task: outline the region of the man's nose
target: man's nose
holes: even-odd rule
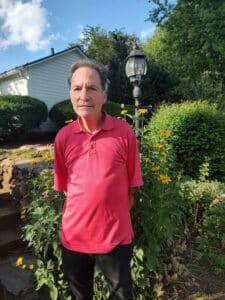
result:
[[[89,98],[89,94],[87,89],[86,88],[82,88],[80,92],[80,99],[84,101],[87,101]]]

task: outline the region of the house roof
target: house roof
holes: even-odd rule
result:
[[[2,73],[0,73],[0,79],[8,76],[13,75],[31,66],[51,59],[69,52],[76,51],[82,56],[85,58],[87,57],[81,50],[80,48],[76,46],[77,47],[72,47],[56,53],[54,52],[54,48],[51,48],[51,55],[49,55],[40,59],[32,61],[20,66],[14,68],[9,70]]]

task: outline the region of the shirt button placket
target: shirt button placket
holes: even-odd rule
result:
[[[89,153],[91,154],[95,154],[96,152],[96,142],[94,141],[90,141],[90,148]]]

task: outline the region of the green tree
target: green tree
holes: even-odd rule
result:
[[[146,19],[154,23],[158,23],[156,24],[159,25],[169,16],[171,12],[174,7],[174,4],[169,3],[169,1],[167,0],[150,0],[148,1],[157,7],[152,6],[154,7],[153,8],[149,13],[149,17],[150,18]]]
[[[152,104],[159,104],[162,100],[166,101],[170,99],[169,94],[171,89],[179,82],[173,75],[173,73],[164,63],[170,60],[169,54],[166,50],[163,42],[166,37],[166,31],[159,26],[155,31],[154,36],[150,38],[147,42],[143,47],[143,49],[146,55],[148,63],[148,72],[147,76],[146,83],[144,83],[143,90],[147,90],[148,95],[151,95],[155,99]],[[171,99],[174,101],[175,99]]]
[[[154,56],[172,76],[180,82],[176,92],[180,97],[189,98],[193,93],[193,89],[200,88],[205,79],[205,73],[208,73],[207,81],[210,91],[214,88],[216,83],[218,89],[217,82],[222,88],[221,82],[223,83],[225,79],[224,73],[225,69],[225,52],[224,54],[225,41],[224,37],[225,33],[225,24],[224,20],[225,6],[225,2],[221,0],[216,1],[204,0],[178,0],[177,4],[170,14],[166,14],[162,23],[159,12],[161,7],[161,13],[165,10],[158,3],[158,12],[156,9],[151,12],[149,20],[157,22],[160,25],[161,31],[157,32],[155,36],[147,42],[148,54]],[[160,1],[149,1],[155,3]],[[190,83],[192,86],[190,91]],[[207,94],[203,96],[207,97]]]

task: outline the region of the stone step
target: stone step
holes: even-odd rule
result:
[[[22,233],[20,229],[21,228],[17,228],[13,230],[11,229],[1,230],[0,233],[0,257],[4,257],[9,255],[12,251],[24,248],[26,244],[23,242],[21,237]]]
[[[11,205],[15,205],[15,201],[12,198],[10,194],[11,193],[5,192],[7,193],[0,193],[0,209],[4,207],[11,206]]]
[[[19,226],[20,220],[20,207],[19,202],[17,205],[16,201],[14,201],[9,193],[0,193],[0,231],[8,228],[16,228]]]
[[[4,259],[0,260],[0,300],[36,300],[41,299],[38,294],[35,290],[35,284],[33,274],[34,270],[30,270],[29,267],[32,264],[36,264],[35,258],[28,252],[23,252],[17,251],[9,257]],[[21,266],[16,266],[16,262],[19,257],[23,257],[23,264],[25,264],[26,268],[22,270]],[[47,300],[47,298],[42,298],[43,300]]]
[[[12,229],[17,228],[19,225],[20,227],[20,210],[19,208],[11,207],[3,207],[5,208],[0,208],[0,231],[11,228]]]

